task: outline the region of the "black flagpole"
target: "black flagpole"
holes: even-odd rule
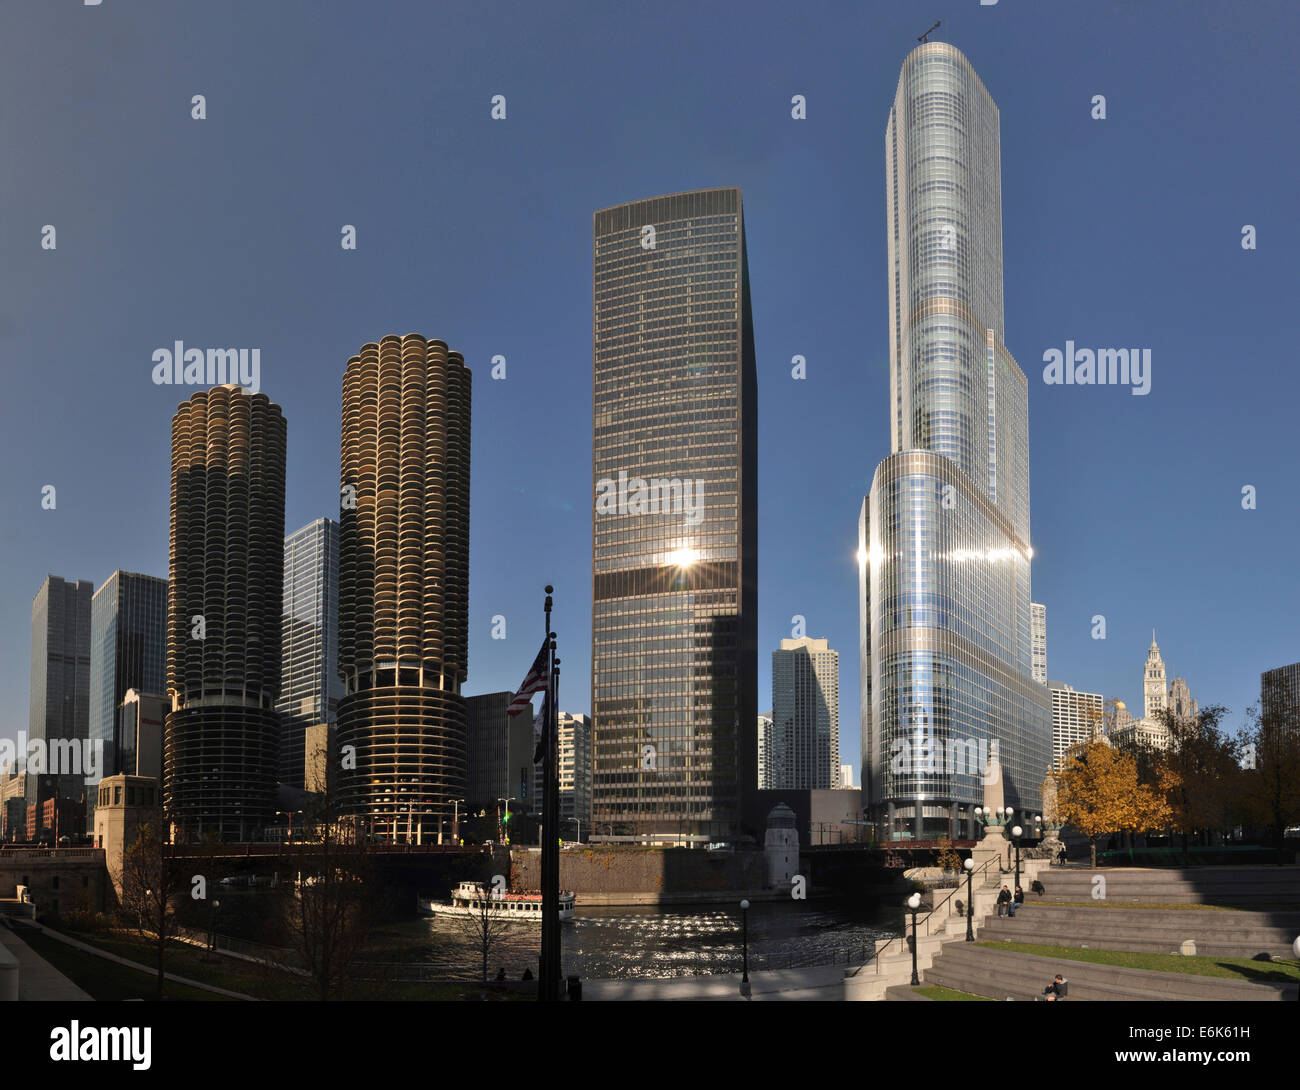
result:
[[[549,647],[548,683],[544,726],[544,778],[541,864],[542,872],[542,941],[538,996],[541,1002],[559,1000],[561,972],[559,912],[559,857],[557,743],[558,660],[555,656],[556,642],[551,626],[552,599],[553,587],[547,584],[545,604],[546,631]]]

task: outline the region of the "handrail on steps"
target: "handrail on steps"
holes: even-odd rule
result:
[[[918,930],[921,923],[927,920],[954,895],[962,891],[963,880],[959,877],[958,885],[953,889],[940,901],[935,904],[917,923]],[[998,864],[999,868],[998,873],[1002,873],[1000,854],[993,855],[971,873],[970,881],[973,892],[975,876],[979,874],[988,877],[982,873],[992,864]],[[886,945],[877,951],[874,959],[876,963],[888,952],[889,948],[894,942],[907,939],[906,924],[905,920],[904,933],[889,940]],[[970,913],[972,905],[967,905],[966,911]]]

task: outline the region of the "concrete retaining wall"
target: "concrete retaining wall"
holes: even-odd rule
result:
[[[639,849],[599,847],[567,850],[560,853],[560,888],[576,892],[578,906],[671,904],[676,903],[715,903],[743,895],[758,897],[766,887],[766,863],[763,851],[711,852],[695,849]],[[538,889],[541,884],[541,852],[512,850],[510,887],[520,889]],[[789,896],[787,891],[770,891],[776,896]]]
[[[0,897],[14,898],[18,885],[26,885],[39,914],[64,913],[84,904],[94,911],[103,911],[107,875],[103,851],[95,849],[73,849],[54,852],[18,850],[0,852]]]

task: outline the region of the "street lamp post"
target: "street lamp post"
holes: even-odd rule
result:
[[[498,822],[499,842],[505,841],[508,836],[508,831],[505,827],[508,821],[510,815],[509,806],[509,802],[517,800],[513,796],[512,797],[498,798]],[[501,803],[505,803],[505,817],[507,821],[502,821]]]
[[[208,945],[209,951],[215,951],[215,923],[217,912],[220,906],[220,899],[213,899],[211,909],[209,943]]]
[[[748,973],[748,949],[747,914],[750,902],[746,899],[742,899],[740,905],[742,912],[742,932],[743,966],[742,980],[740,984],[740,993],[742,997],[749,998],[751,994],[751,988]]]
[[[920,907],[921,899],[920,894],[914,892],[908,899],[907,903],[912,913],[912,966],[911,985],[916,986],[920,984],[917,958],[918,946],[917,923],[917,911]]]
[[[1020,846],[1020,839],[1023,834],[1023,830],[1021,826],[1017,825],[1010,830],[1015,847],[1015,877],[1014,884],[1017,889],[1019,886],[1020,862],[1019,850]]]
[[[975,864],[973,858],[967,858],[964,863],[967,877],[967,905],[966,936],[965,941],[974,942],[972,918],[973,908],[972,879]]]
[[[303,810],[296,810],[292,811],[276,811],[276,816],[286,815],[288,819],[288,843],[292,844],[293,840],[293,819],[295,814],[302,814]]]

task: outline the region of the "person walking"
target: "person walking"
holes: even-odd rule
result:
[[[1058,852],[1058,862],[1060,866],[1064,867],[1067,859],[1067,854],[1065,848],[1061,847]]]
[[[997,916],[1002,917],[1008,909],[1008,905],[1012,903],[1012,897],[1008,887],[1004,884],[997,897]]]

